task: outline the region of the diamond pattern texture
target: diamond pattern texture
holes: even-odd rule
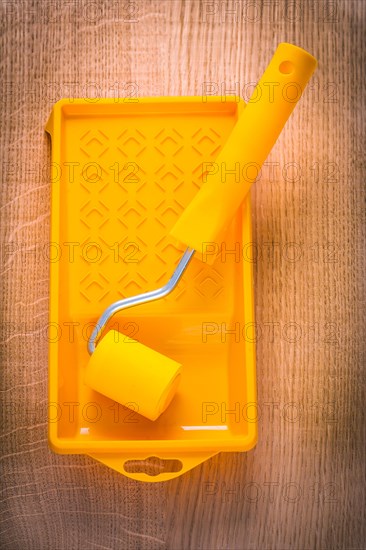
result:
[[[69,281],[69,314],[75,318],[95,318],[114,300],[156,288],[166,282],[172,273],[182,252],[169,235],[169,231],[201,185],[202,163],[214,160],[222,144],[234,123],[233,116],[203,116],[199,113],[189,116],[179,113],[162,119],[153,111],[145,116],[119,116],[111,122],[110,116],[66,117],[64,129],[64,163],[74,168],[64,173],[62,184],[63,207],[68,221],[63,241],[74,243],[74,261],[64,265]],[[227,265],[217,261],[213,267],[194,259],[175,293],[165,299],[166,312],[183,311],[200,302],[207,308],[220,309],[226,307],[232,293],[226,291],[226,287],[234,277]],[[78,151],[72,144],[79,133]],[[141,311],[153,306],[140,306]]]

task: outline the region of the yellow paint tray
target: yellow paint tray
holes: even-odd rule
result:
[[[85,453],[128,476],[145,481],[159,481],[173,478],[220,451],[246,451],[255,445],[257,434],[256,414],[255,353],[253,322],[252,264],[244,258],[245,246],[251,242],[250,197],[246,199],[224,237],[224,243],[209,243],[203,261],[193,258],[176,290],[165,299],[135,307],[114,317],[108,326],[122,333],[132,347],[135,339],[184,365],[178,393],[167,410],[154,422],[115,402],[85,386],[84,371],[89,358],[87,343],[91,331],[102,311],[115,300],[157,288],[168,280],[182,253],[168,232],[201,186],[202,162],[214,161],[245,105],[231,98],[210,97],[205,103],[200,97],[144,98],[134,102],[106,98],[95,102],[78,99],[62,100],[55,105],[46,128],[52,138],[52,220],[50,253],[51,285],[49,340],[49,438],[52,449],[58,453]],[[150,477],[144,472],[130,473],[125,467],[127,461],[145,459],[152,456],[181,461],[181,470]]]

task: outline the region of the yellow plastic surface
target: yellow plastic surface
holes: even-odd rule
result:
[[[84,380],[86,384],[95,390],[121,404],[129,404],[129,408],[153,421],[157,419],[166,409],[173,399],[179,384],[181,373],[181,365],[165,356],[116,331],[110,330],[99,342],[86,367]]]
[[[179,241],[201,253],[209,243],[216,243],[229,224],[257,176],[288,118],[292,112],[316,66],[316,59],[303,49],[283,42],[278,47],[272,59],[254,91],[252,96],[220,153],[212,164],[207,166],[206,181],[172,229],[171,234]]]
[[[200,188],[203,160],[213,161],[232,130],[244,105],[233,98],[212,97],[204,103],[201,97],[177,98],[144,98],[134,102],[111,99],[94,102],[78,99],[62,100],[54,106],[47,128],[52,137],[52,209],[49,353],[49,438],[51,447],[59,453],[86,453],[132,478],[153,481],[173,478],[220,451],[246,451],[255,445],[257,434],[252,264],[250,260],[251,226],[250,201],[248,197],[225,235],[225,250],[208,249],[203,261],[193,258],[175,291],[164,299],[123,311],[112,319],[101,339],[108,338],[108,330],[116,330],[182,365],[182,375],[176,395],[166,410],[153,422],[89,387],[84,380],[89,360],[87,341],[93,327],[103,310],[115,300],[157,288],[165,284],[173,272],[182,253],[169,231]],[[143,473],[131,474],[124,470],[126,460],[151,456],[175,458],[182,462],[182,470],[150,477]]]

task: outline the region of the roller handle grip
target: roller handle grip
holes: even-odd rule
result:
[[[202,186],[186,209],[180,217],[171,231],[172,236],[189,247],[202,252],[204,243],[216,242],[223,230],[227,228],[244,199],[299,99],[317,64],[316,59],[302,48],[282,42],[278,47],[272,59],[218,156],[215,163],[206,163],[208,169]]]

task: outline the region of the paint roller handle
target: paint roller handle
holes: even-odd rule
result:
[[[211,164],[201,188],[176,223],[171,232],[172,236],[189,247],[202,253],[204,243],[216,242],[218,237],[229,224],[243,201],[300,97],[317,64],[316,59],[302,48],[286,43],[281,43],[249,100],[215,162]]]

